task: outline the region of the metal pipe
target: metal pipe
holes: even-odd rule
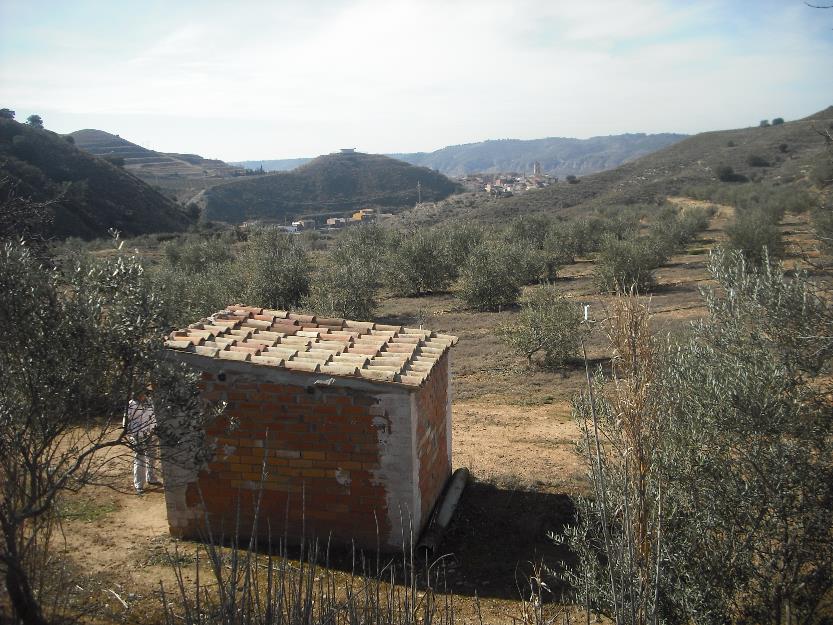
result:
[[[441,502],[429,527],[417,547],[433,552],[438,547],[447,528],[453,516],[469,477],[469,470],[463,467],[456,470],[451,477]]]

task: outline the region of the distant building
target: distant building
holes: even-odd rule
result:
[[[349,220],[347,218],[339,217],[333,217],[326,220],[326,225],[332,227],[339,228],[345,226]]]
[[[369,221],[374,219],[375,215],[375,210],[371,208],[365,208],[353,213],[352,218],[353,221]]]
[[[540,162],[536,161],[533,164],[533,176],[541,176],[542,174],[542,170]]]
[[[356,148],[341,148],[340,151],[341,154],[352,154],[356,152]]]
[[[299,230],[311,229],[315,229],[316,223],[314,219],[306,218],[305,219],[294,221],[292,222],[292,226]]]

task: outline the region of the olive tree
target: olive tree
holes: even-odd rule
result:
[[[527,358],[528,363],[532,364],[533,355],[543,352],[543,364],[548,367],[558,367],[564,365],[569,359],[578,355],[580,343],[581,313],[579,305],[561,295],[551,287],[540,287],[532,291],[522,299],[519,313],[508,323],[499,328],[499,334],[510,347]]]
[[[521,291],[521,282],[517,265],[517,258],[513,253],[512,247],[501,241],[486,241],[473,249],[461,273],[460,286],[460,295],[467,305],[478,310],[497,310],[516,303]]]
[[[456,272],[453,256],[447,246],[447,241],[436,231],[418,230],[412,233],[398,235],[389,244],[384,270],[386,283],[395,295],[411,296],[446,290],[454,279]]]
[[[653,273],[665,260],[669,249],[661,240],[645,237],[620,240],[608,235],[604,240],[600,249],[593,275],[595,283],[600,292],[610,292],[618,290],[627,290],[633,287],[642,292],[650,290],[655,284]]]
[[[686,622],[715,624],[729,622],[814,623],[833,586],[833,462],[833,433],[829,405],[830,381],[825,375],[833,358],[833,308],[825,294],[802,273],[786,279],[780,264],[749,265],[741,253],[717,251],[708,266],[718,286],[704,293],[711,316],[693,326],[691,335],[678,344],[657,342],[650,334],[647,313],[633,306],[613,316],[613,352],[612,375],[605,380],[600,373],[574,408],[584,435],[582,447],[594,488],[593,497],[577,499],[578,522],[560,537],[576,551],[579,565],[564,574],[588,608],[608,614],[618,623]]]
[[[163,248],[163,257],[159,264],[148,271],[149,276],[160,295],[165,309],[165,316],[171,324],[181,327],[222,309],[232,303],[244,300],[244,285],[235,259],[228,246],[218,239],[201,239],[167,242]]]
[[[342,234],[311,281],[309,293],[304,302],[305,307],[318,314],[355,319],[367,319],[372,317],[377,305],[377,296],[381,283],[381,268],[384,251],[383,243],[385,234],[378,226],[360,226]]]
[[[200,422],[193,411],[200,412],[194,376],[160,359],[162,333],[167,329],[161,299],[151,287],[138,258],[122,255],[86,266],[75,264],[62,271],[37,256],[22,242],[5,242],[0,250],[0,321],[5,329],[0,340],[0,443],[0,527],[2,531],[0,566],[16,618],[27,624],[42,624],[49,620],[41,608],[42,597],[33,581],[32,562],[38,555],[58,498],[92,483],[108,483],[119,478],[109,471],[120,451],[127,452],[128,441],[122,423],[128,400],[148,383],[156,381],[168,412],[191,411],[184,421],[195,425]],[[167,439],[173,448],[180,447],[176,433]]]
[[[761,261],[765,255],[776,258],[783,256],[785,249],[782,233],[776,220],[765,211],[755,208],[738,211],[734,220],[726,229],[730,246],[734,249],[743,253],[746,258],[753,261]]]
[[[308,293],[310,284],[310,264],[308,254],[295,238],[274,228],[264,228],[251,235],[240,256],[238,265],[243,282],[243,300],[249,303],[269,308],[286,309],[296,308]]]

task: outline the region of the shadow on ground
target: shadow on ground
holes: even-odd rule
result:
[[[516,600],[529,594],[528,581],[540,563],[556,569],[561,562],[572,563],[571,554],[548,537],[549,532],[557,533],[573,520],[575,510],[568,495],[500,487],[490,483],[471,480],[464,491],[452,520],[437,550],[426,557],[415,547],[415,571],[418,586],[425,588],[425,568],[431,567],[432,587],[444,593],[449,592],[459,596]],[[388,570],[392,565],[396,572],[397,584],[406,580],[402,565],[405,559],[401,553],[363,553],[334,545],[327,548],[326,541],[318,541],[318,563],[332,569],[373,576],[378,567]],[[560,595],[561,588],[549,576],[546,581],[554,595]],[[300,553],[297,547],[290,547],[287,553],[290,559],[298,558]],[[265,545],[259,545],[261,553],[268,551]]]
[[[459,595],[470,595],[476,593],[481,597],[517,599],[528,591],[527,582],[535,565],[541,562],[555,568],[561,560],[569,562],[571,556],[564,547],[555,544],[547,535],[551,532],[558,532],[573,520],[575,511],[568,495],[522,490],[505,489],[489,483],[471,481],[466,487],[452,521],[437,552],[440,556],[447,553],[446,564],[448,589]]]

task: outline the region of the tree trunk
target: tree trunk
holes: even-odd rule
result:
[[[18,620],[25,625],[48,625],[47,620],[43,617],[40,606],[32,591],[27,574],[23,568],[15,539],[16,532],[8,532],[8,528],[4,528],[6,536],[5,553],[1,556],[6,568],[5,582],[14,613]]]

